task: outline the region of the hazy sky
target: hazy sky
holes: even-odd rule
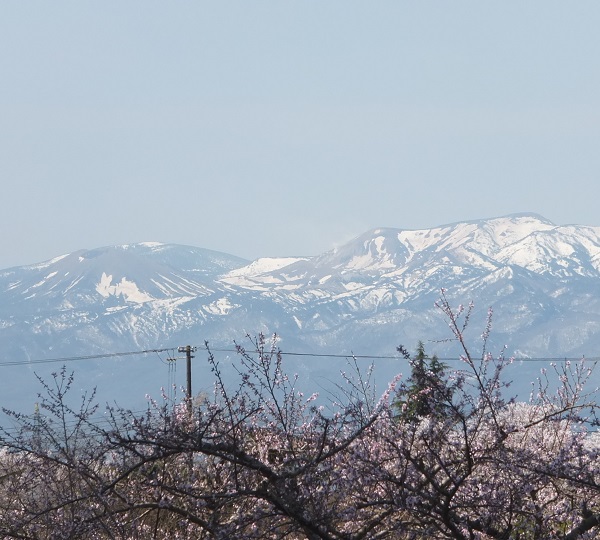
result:
[[[150,240],[194,245],[247,257],[319,254],[373,227],[420,228],[523,211],[537,212],[556,223],[600,224],[600,1],[474,1],[231,0],[158,2],[124,1],[7,1],[0,4],[0,130],[1,226],[0,268],[36,262],[79,249]]]

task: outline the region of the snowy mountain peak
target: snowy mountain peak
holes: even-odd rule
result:
[[[315,267],[339,269],[350,271],[381,271],[394,268],[404,263],[408,254],[408,249],[398,240],[397,229],[379,228],[368,232],[345,244],[314,259]]]
[[[344,245],[311,260],[315,277],[321,273],[319,269],[330,269],[337,273],[347,273],[364,272],[380,275],[401,270],[406,267],[415,266],[427,266],[428,262],[447,263],[451,262],[490,269],[507,264],[521,264],[532,270],[541,268],[532,261],[514,259],[509,261],[504,253],[511,249],[516,252],[520,243],[527,243],[529,236],[544,233],[551,233],[560,229],[547,220],[534,214],[516,214],[502,217],[444,225],[430,229],[406,229],[380,228],[371,230]],[[593,245],[596,240],[590,239],[587,245]]]
[[[154,300],[202,295],[210,290],[215,278],[224,273],[247,264],[245,260],[222,253],[192,247],[146,242],[145,243],[105,247],[89,250],[82,250],[35,265],[10,269],[0,274],[0,294],[4,295],[5,304],[23,307],[24,303],[49,302],[55,299],[72,306],[100,304],[107,300],[138,304]]]

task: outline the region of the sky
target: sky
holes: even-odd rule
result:
[[[37,1],[0,3],[0,268],[33,263],[78,250],[147,241],[193,245],[249,258],[321,254],[370,229],[381,227],[415,229],[520,212],[535,212],[557,224],[600,225],[600,2],[542,0],[489,2],[309,0],[119,1]]]

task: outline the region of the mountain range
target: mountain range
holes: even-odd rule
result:
[[[235,339],[243,344],[246,334],[278,334],[281,350],[297,353],[293,367],[313,378],[329,379],[331,367],[340,368],[333,358],[316,354],[395,356],[398,344],[411,349],[422,339],[428,351],[449,358],[458,353],[443,315],[435,306],[442,289],[454,305],[475,303],[470,325],[472,347],[477,351],[489,307],[493,308],[493,326],[489,345],[492,353],[507,345],[507,354],[524,358],[598,356],[600,345],[600,227],[574,225],[558,226],[535,214],[516,214],[502,217],[450,224],[424,230],[374,229],[331,251],[312,257],[262,258],[254,261],[195,247],[152,242],[82,250],[37,264],[0,270],[0,365],[6,375],[5,402],[31,403],[32,371],[47,376],[53,360],[192,345],[201,346],[207,341],[222,353],[226,365]],[[110,399],[123,398],[133,392],[155,392],[165,378],[166,352],[144,357],[120,357],[79,363],[75,369],[83,374],[81,386],[102,385]],[[194,363],[200,388],[209,386],[210,370]],[[398,361],[390,358],[387,370],[398,370]]]

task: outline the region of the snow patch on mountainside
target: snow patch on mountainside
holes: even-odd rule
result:
[[[229,272],[222,277],[223,281],[230,278],[255,276],[270,272],[274,272],[299,261],[307,260],[306,258],[288,257],[283,258],[260,258],[254,261],[250,264],[241,268],[236,269]]]
[[[38,288],[46,284],[46,282],[57,274],[56,270],[55,272],[52,272],[46,276],[40,281],[31,286],[32,290],[34,288]]]
[[[153,297],[144,292],[139,290],[138,286],[133,281],[128,281],[124,276],[119,283],[112,285],[113,276],[103,272],[100,281],[96,287],[96,291],[105,298],[112,296],[121,296],[128,302],[140,304],[147,302],[152,301]]]
[[[290,276],[280,271],[296,263],[309,260],[307,258],[289,257],[284,258],[260,258],[248,265],[228,272],[220,277],[219,281],[229,286],[240,287],[261,291],[266,291],[275,286],[280,286],[285,287],[289,290],[290,280]]]
[[[63,254],[65,255],[58,256],[47,261],[33,265],[22,267],[29,270],[39,270],[50,267],[63,259],[64,259],[70,255],[68,254]]]
[[[208,313],[215,315],[225,316],[231,311],[240,306],[235,304],[231,303],[230,299],[226,297],[222,297],[206,306],[204,306],[204,310]]]

